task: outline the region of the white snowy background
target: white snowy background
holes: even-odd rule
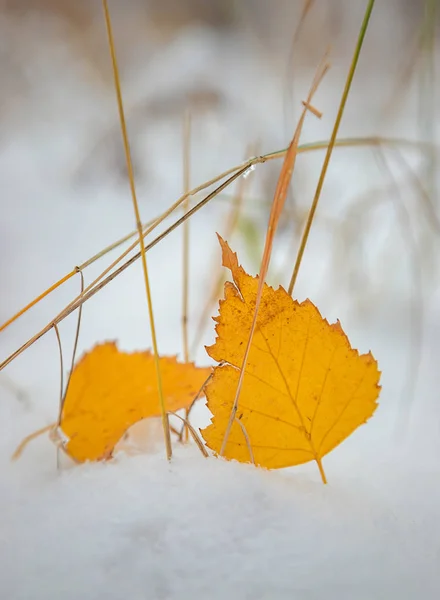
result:
[[[175,447],[173,461],[168,465],[160,437],[149,432],[148,451],[135,457],[118,454],[112,463],[56,468],[56,450],[45,435],[31,444],[16,464],[9,457],[24,436],[56,419],[59,393],[59,363],[55,335],[51,332],[0,372],[0,597],[10,600],[47,599],[299,598],[378,599],[435,599],[440,592],[440,379],[438,233],[412,173],[422,173],[426,159],[419,150],[401,150],[414,171],[409,171],[390,153],[391,173],[382,170],[371,148],[335,150],[295,294],[300,300],[308,296],[331,322],[339,318],[353,346],[364,352],[371,349],[382,371],[380,406],[373,419],[323,460],[329,483],[323,487],[315,464],[274,472],[214,459],[204,460],[195,446]],[[287,58],[302,2],[237,2],[235,21],[217,26],[208,19],[170,19],[178,4],[166,0],[165,8],[135,19],[140,3],[112,3],[143,221],[160,213],[182,194],[182,115],[188,103],[193,109],[191,184],[197,185],[243,160],[249,143],[258,143],[259,154],[286,147],[320,57],[332,42],[332,67],[314,100],[324,119],[307,118],[303,142],[329,139],[365,2],[335,2],[334,18],[323,1],[316,3],[295,53],[292,86],[286,84]],[[64,19],[24,1],[25,10],[0,13],[1,100],[0,153],[0,323],[85,259],[133,229],[134,221],[121,148],[100,4],[79,36]],[[339,136],[377,135],[438,142],[435,119],[426,128],[419,110],[432,88],[420,100],[420,69],[394,94],[417,32],[413,4],[398,0],[376,6]],[[122,349],[141,349],[151,345],[141,268],[137,263],[85,305],[78,353],[105,339],[117,339]],[[160,353],[182,355],[181,312],[181,231],[175,232],[148,254]],[[219,198],[191,219],[190,329],[192,333],[211,286],[214,262],[221,266],[215,231],[222,233],[230,202]],[[2,360],[47,323],[80,289],[74,278],[0,335],[0,356]],[[263,235],[280,162],[259,166],[250,176],[245,212]],[[322,152],[300,156],[291,189],[302,211],[310,205],[323,157]],[[297,245],[292,245],[292,231],[285,222],[277,242],[273,261],[284,279],[270,282],[287,284]],[[230,241],[245,268],[255,274],[258,261],[238,231]],[[67,364],[76,322],[72,316],[60,325]],[[209,323],[195,360],[201,365],[211,364],[202,346],[214,340],[213,324]],[[210,415],[202,403],[195,412],[194,425],[207,425]],[[108,263],[106,259],[85,271],[86,284]]]

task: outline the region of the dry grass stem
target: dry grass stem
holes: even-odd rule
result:
[[[138,231],[141,260],[143,271],[146,293],[150,325],[157,380],[159,401],[161,409],[163,430],[167,457],[170,461],[172,454],[171,438],[168,423],[163,387],[154,316],[145,247],[142,223],[137,199],[134,178],[133,168],[123,105],[122,95],[114,41],[109,9],[107,0],[103,0],[103,6],[113,71],[114,81],[122,136],[129,180],[134,214]]]

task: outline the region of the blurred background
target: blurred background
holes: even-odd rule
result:
[[[383,371],[384,397],[389,405],[436,406],[438,385],[438,320],[440,211],[438,193],[438,45],[440,10],[437,0],[388,0],[375,5],[339,136],[352,142],[334,153],[294,296],[311,298],[330,321],[339,317],[353,344],[364,352],[371,348]],[[253,155],[280,150],[288,145],[317,66],[328,49],[332,65],[313,101],[324,117],[308,116],[301,141],[306,145],[329,139],[367,1],[357,0],[130,0],[125,2],[109,1],[113,22],[142,218],[146,222],[164,211],[184,192],[184,114],[191,113],[190,158],[190,188],[197,186]],[[0,323],[73,268],[135,228],[122,146],[101,2],[97,0],[0,0]],[[190,223],[190,267],[189,328],[193,359],[208,363],[203,345],[212,342],[214,334],[209,316],[218,311],[208,300],[221,268],[216,231],[226,236],[251,274],[258,271],[270,207],[281,162],[263,164],[197,213]],[[140,264],[135,264],[85,305],[79,346],[80,352],[105,339],[119,339],[121,348],[138,349],[151,345]],[[51,332],[0,374],[0,393],[16,396],[35,411],[22,428],[27,434],[31,422],[40,426],[53,420],[58,400],[59,371],[56,338]],[[182,355],[182,233],[179,229],[148,254],[161,353]],[[269,278],[272,284],[288,286],[304,221],[314,193],[324,154],[321,149],[300,155],[276,244]],[[74,278],[0,335],[1,360],[42,327],[79,292],[79,281]],[[76,317],[70,317],[60,326],[66,357],[70,357]],[[117,250],[83,272],[88,283],[117,255]],[[438,411],[426,426],[440,432]]]

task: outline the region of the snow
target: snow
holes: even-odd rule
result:
[[[24,436],[56,419],[59,379],[55,336],[48,334],[0,373],[0,574],[0,596],[9,600],[160,598],[345,599],[349,600],[437,598],[440,592],[440,491],[438,459],[440,447],[438,274],[434,266],[419,295],[414,292],[407,236],[398,228],[392,201],[372,220],[367,244],[357,250],[364,261],[360,287],[351,288],[347,272],[352,250],[343,252],[342,264],[333,249],[343,231],[326,228],[325,219],[315,224],[297,288],[298,298],[310,297],[330,321],[339,318],[353,345],[365,353],[371,348],[383,374],[380,406],[373,419],[323,460],[329,484],[323,486],[315,464],[274,472],[213,458],[204,459],[195,446],[175,446],[172,462],[167,463],[158,425],[150,424],[142,454],[119,453],[112,463],[57,467],[56,450],[46,435],[32,442],[18,462],[10,463],[11,454]],[[55,65],[52,52],[29,55],[29,78],[36,66],[44,81],[31,80],[30,95],[14,108],[14,136],[1,136],[0,177],[2,190],[0,322],[76,265],[134,227],[127,184],[113,169],[111,144],[104,140],[85,162],[86,181],[75,178],[90,149],[90,134],[99,138],[116,119],[114,99],[86,78],[86,67],[61,44]],[[261,137],[264,152],[285,146],[280,89],[283,75],[251,41],[212,35],[209,30],[185,29],[162,58],[157,54],[139,79],[140,57],[126,80],[128,104],[185,89],[188,82],[216,84],[225,102],[194,121],[193,184],[205,181],[225,168],[243,162],[247,142]],[[140,265],[127,271],[85,305],[80,341],[80,352],[105,339],[118,339],[123,349],[139,349],[148,345],[149,330]],[[141,165],[138,188],[143,218],[147,220],[164,209],[181,194],[181,117],[148,121],[134,144]],[[181,353],[181,233],[175,233],[148,255],[161,354]],[[367,150],[342,150],[335,153],[322,199],[322,214],[337,219],[349,202],[385,183]],[[225,207],[214,202],[191,220],[192,249],[191,322],[195,322],[211,280],[212,259],[221,260],[214,231],[222,232]],[[0,335],[0,358],[12,352],[78,293],[79,283],[71,281]],[[314,103],[325,114],[322,122],[309,118],[304,139],[325,139],[331,127],[347,66],[340,59]],[[362,89],[357,89],[343,124],[343,135],[375,134],[376,115]],[[321,154],[298,159],[297,193],[302,207],[309,205],[322,161]],[[417,131],[407,112],[397,113],[386,131],[417,138]],[[261,176],[276,167],[262,164],[246,178],[256,198],[269,193]],[[67,358],[72,346],[76,319],[68,318],[60,327]],[[236,236],[231,243],[248,271],[256,271],[245,245]],[[431,241],[422,219],[412,219],[415,240]],[[201,427],[209,421],[208,410],[201,404],[194,413],[194,424]],[[400,199],[413,216],[416,199],[408,191]],[[303,68],[298,85],[306,93],[312,72]],[[287,263],[281,242],[274,256],[276,267]],[[196,357],[199,365],[210,364],[202,347]],[[251,212],[267,217],[266,207],[249,205]],[[86,282],[100,272],[101,264],[86,271]],[[375,85],[382,91],[389,83],[384,73]],[[213,326],[206,331],[203,343],[212,342]],[[0,38],[9,23],[0,22]],[[59,31],[52,42],[61,43]]]
[[[438,484],[436,461],[407,456],[404,451],[375,449],[371,439],[374,426],[370,424],[369,447],[356,452],[357,442],[348,442],[345,457],[342,448],[325,462],[330,483],[323,487],[316,468],[271,472],[217,459],[205,459],[193,448],[176,448],[172,462],[168,464],[162,451],[134,457],[119,455],[113,464],[86,465],[56,472],[53,449],[41,440],[19,463],[2,467],[2,595],[8,598],[101,598],[189,598],[193,597],[290,598],[296,593],[299,598],[367,598],[435,598],[440,583],[438,572],[439,549]]]

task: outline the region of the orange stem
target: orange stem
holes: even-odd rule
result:
[[[75,268],[74,270],[62,278],[33,300],[2,325],[0,327],[0,333],[4,330],[26,312],[44,298],[76,274],[79,271]]]

